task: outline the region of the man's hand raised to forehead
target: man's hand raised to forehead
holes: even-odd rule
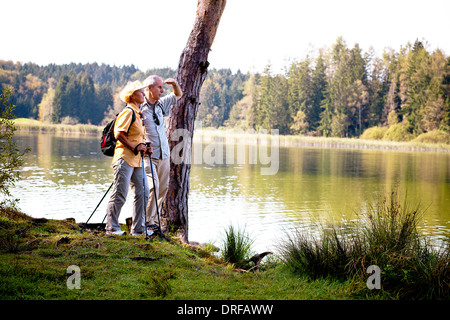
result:
[[[169,85],[173,85],[171,86],[177,85],[177,84],[176,80],[172,78],[169,78],[165,80],[165,83]]]
[[[173,89],[173,91],[178,99],[180,99],[182,95],[182,91],[176,80],[172,78],[169,78],[165,80],[165,83],[169,85],[172,85]]]

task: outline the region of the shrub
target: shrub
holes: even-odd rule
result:
[[[450,144],[450,134],[446,132],[438,130],[434,130],[420,135],[412,141],[417,142],[423,143],[442,144]]]
[[[397,123],[399,124],[392,125],[386,132],[383,138],[383,140],[392,141],[409,141],[413,139],[413,135],[409,132],[409,125],[404,123]]]
[[[19,177],[20,172],[18,169],[24,164],[24,154],[30,149],[26,148],[24,152],[20,152],[15,141],[13,139],[16,128],[14,124],[14,111],[16,107],[12,102],[12,88],[6,86],[0,93],[0,176],[0,194],[6,199],[0,203],[0,209],[9,206],[14,206],[18,200],[16,199],[7,199],[11,196],[9,188],[13,186]]]
[[[61,118],[61,124],[66,125],[74,125],[78,124],[78,120],[75,118],[68,116]]]
[[[387,127],[380,127],[376,126],[378,127],[373,127],[366,129],[360,137],[360,139],[371,140],[382,140],[387,130]]]

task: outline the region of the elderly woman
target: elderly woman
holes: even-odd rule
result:
[[[147,148],[145,144],[145,137],[140,105],[145,101],[143,89],[145,88],[140,81],[134,81],[127,84],[120,94],[120,99],[128,104],[124,109],[117,117],[114,128],[114,133],[117,140],[113,160],[114,178],[113,191],[107,206],[107,213],[106,234],[120,235],[125,234],[125,231],[121,231],[119,222],[118,221],[121,210],[126,200],[129,187],[135,192],[131,232],[132,235],[139,235],[144,233],[144,229],[145,209],[148,201],[149,189],[147,182],[147,178],[143,176],[141,164],[141,153],[151,153],[151,148]]]

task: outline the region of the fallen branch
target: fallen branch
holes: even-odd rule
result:
[[[251,268],[247,270],[250,271],[254,269],[259,270],[262,259],[266,256],[270,254],[272,254],[272,252],[262,252],[264,253],[256,254],[249,259],[244,262],[250,263],[248,262],[253,262],[254,264],[255,265]]]

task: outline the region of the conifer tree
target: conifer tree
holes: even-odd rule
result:
[[[312,72],[310,64],[312,62],[307,58],[300,62],[292,64],[287,76],[288,76],[287,84],[288,86],[287,107],[290,117],[289,121],[294,123],[289,127],[295,133],[304,133],[309,129],[309,125],[312,112],[313,104]]]
[[[93,118],[96,117],[97,108],[96,107],[96,100],[95,102],[96,97],[94,83],[92,78],[89,74],[83,73],[79,75],[79,108],[76,113],[78,119],[80,123],[87,123],[92,122]]]
[[[66,75],[62,75],[59,79],[55,91],[55,96],[53,102],[53,108],[52,121],[55,123],[59,123],[61,119],[63,116],[63,106],[64,106],[69,103],[67,100],[67,96],[66,94],[67,88],[69,81],[69,77]]]
[[[312,91],[311,107],[309,113],[309,131],[315,132],[319,126],[320,120],[321,106],[322,102],[325,98],[325,94],[327,89],[326,70],[326,64],[325,59],[322,52],[320,52],[315,62],[315,66],[312,72],[312,77],[311,81]]]

